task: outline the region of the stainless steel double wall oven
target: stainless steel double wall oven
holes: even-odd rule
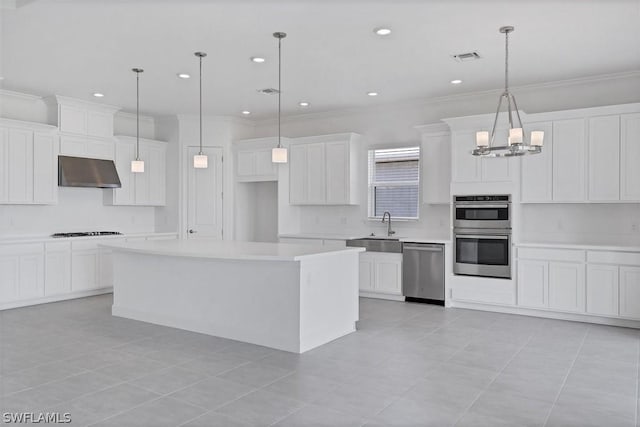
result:
[[[454,212],[453,223],[454,227],[455,257],[453,268],[454,274],[501,278],[511,278],[511,195],[467,195],[465,196],[454,196]]]

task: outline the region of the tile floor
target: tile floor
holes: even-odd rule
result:
[[[111,294],[97,297],[0,312],[0,412],[71,412],[73,426],[227,426],[476,426],[638,426],[638,376],[640,331],[636,330],[378,300],[362,299],[358,331],[303,355],[299,355],[110,316]]]

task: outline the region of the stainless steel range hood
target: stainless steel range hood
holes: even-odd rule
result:
[[[87,158],[64,156],[58,156],[58,185],[65,187],[85,187],[108,188],[120,188],[121,184],[114,162],[110,160]]]

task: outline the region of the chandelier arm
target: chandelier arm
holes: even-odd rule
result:
[[[504,94],[500,96],[496,112],[496,114],[493,125],[492,129],[491,136],[490,146],[493,146],[496,128],[497,126],[498,117],[501,107],[504,96]]]
[[[513,123],[512,109],[513,109],[511,100],[512,98],[511,94],[507,93],[505,95],[507,99],[508,115],[509,124],[510,128],[514,128]]]
[[[512,99],[518,121],[519,127],[523,129],[523,126],[522,121],[520,116],[518,107],[516,101],[515,96],[511,95],[510,95]],[[523,132],[524,134],[524,129]]]

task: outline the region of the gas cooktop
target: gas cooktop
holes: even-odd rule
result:
[[[103,236],[118,235],[122,235],[122,233],[113,231],[90,231],[88,232],[78,232],[58,233],[52,234],[51,238],[52,237],[57,238],[74,237],[93,236]]]

